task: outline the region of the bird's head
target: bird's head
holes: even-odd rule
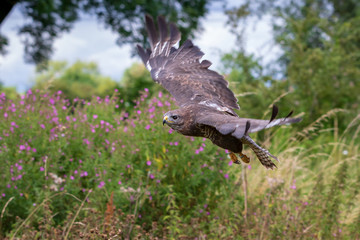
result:
[[[172,110],[174,111],[170,111],[164,114],[163,121],[163,125],[166,124],[170,127],[175,130],[180,130],[182,127],[184,123],[184,119],[178,110]]]

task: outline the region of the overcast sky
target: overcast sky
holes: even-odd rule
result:
[[[82,19],[75,23],[73,29],[54,42],[54,53],[51,60],[65,60],[72,64],[75,60],[88,61],[95,61],[99,66],[100,70],[103,75],[109,76],[116,81],[120,80],[125,69],[129,67],[135,62],[141,61],[136,57],[132,58],[130,52],[135,46],[127,45],[120,47],[114,43],[118,35],[104,28],[102,24],[97,22],[96,18],[87,15]],[[35,65],[24,63],[24,47],[17,33],[19,27],[26,21],[22,15],[18,7],[15,7],[5,20],[0,27],[0,32],[9,38],[8,54],[4,56],[0,56],[0,80],[7,86],[15,86],[20,93],[28,89],[33,85],[35,76]],[[229,29],[225,24],[227,19],[220,4],[213,4],[208,15],[201,21],[204,31],[197,35],[197,38],[192,40],[205,54],[204,58],[209,60],[214,64],[211,68],[215,70],[219,69],[221,53],[229,52],[235,48],[235,37],[230,33]],[[260,21],[249,22],[246,32],[245,46],[248,53],[252,53],[258,56],[267,56],[265,61],[271,61],[271,58],[275,56],[278,49],[273,47],[271,35],[271,26],[269,21],[265,18]]]

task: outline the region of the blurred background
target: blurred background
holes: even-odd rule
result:
[[[0,4],[0,157],[4,162],[0,168],[3,180],[0,186],[0,237],[27,236],[58,239],[74,237],[81,233],[85,237],[107,237],[138,238],[205,239],[258,239],[343,238],[350,235],[352,240],[359,238],[360,220],[359,112],[360,94],[360,2],[355,0],[262,0],[258,1],[176,0],[127,1],[105,0],[5,0]],[[160,124],[162,113],[175,108],[171,97],[159,86],[154,83],[135,51],[136,44],[148,46],[144,22],[146,12],[154,17],[161,15],[178,26],[182,33],[182,42],[189,37],[205,54],[204,58],[214,63],[210,68],[224,75],[239,101],[239,117],[268,118],[273,104],[279,105],[281,115],[294,109],[294,115],[304,117],[301,123],[254,134],[257,141],[281,159],[276,172],[265,171],[251,152],[252,165],[232,166],[225,152],[202,139],[186,138],[163,128]]]

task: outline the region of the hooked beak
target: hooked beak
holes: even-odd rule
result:
[[[165,116],[163,119],[163,125],[167,122],[168,118],[168,116]]]

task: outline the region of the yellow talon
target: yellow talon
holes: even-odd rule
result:
[[[231,159],[233,163],[238,164],[240,164],[240,162],[237,157],[233,152],[229,152],[231,153],[229,154]]]
[[[241,159],[244,163],[249,163],[250,162],[250,158],[244,154],[240,153],[239,154],[239,155]]]

